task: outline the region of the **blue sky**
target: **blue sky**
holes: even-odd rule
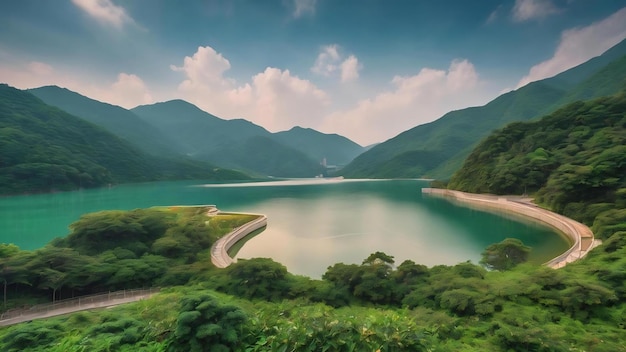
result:
[[[484,104],[502,93],[538,79],[549,77],[600,54],[626,37],[626,3],[622,0],[509,0],[505,1],[425,0],[217,0],[189,1],[159,0],[21,0],[0,2],[0,80],[18,88],[29,88],[53,84],[68,88],[95,99],[129,108],[139,105],[174,99],[184,99],[215,115],[226,119],[243,117],[273,131],[285,130],[297,125],[346,136],[363,145],[384,141],[407,129],[436,119],[451,110]]]

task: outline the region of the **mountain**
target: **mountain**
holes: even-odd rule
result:
[[[247,176],[237,172],[221,169],[206,163],[193,162],[183,159],[169,159],[151,156],[141,151],[127,141],[112,134],[102,128],[57,108],[47,105],[43,101],[31,94],[2,84],[0,88],[0,176],[0,194],[14,194],[28,192],[40,192],[100,186],[113,183],[148,181],[166,179],[198,178],[209,179],[247,179]]]
[[[320,164],[314,161],[302,152],[292,148],[287,147],[266,136],[253,136],[240,141],[226,144],[205,155],[203,159],[210,160],[224,166],[233,168],[242,167],[260,174],[265,175],[281,177],[312,177],[323,173],[324,169]]]
[[[626,90],[615,95],[583,102],[578,101],[536,121],[513,123],[491,134],[474,149],[461,167],[453,176],[448,184],[449,188],[478,193],[513,194],[534,193],[537,201],[553,210],[591,225],[598,216],[603,219],[620,220],[622,229],[626,229],[626,135]]]
[[[300,150],[319,162],[325,159],[328,165],[346,165],[356,157],[365,151],[365,148],[345,137],[335,134],[325,134],[309,128],[304,128],[296,126],[289,130],[276,133],[273,134],[273,138],[277,141],[292,148]]]
[[[171,101],[137,107],[131,110],[140,117],[183,146],[186,154],[198,159],[207,161],[264,175],[270,175],[280,177],[310,177],[322,173],[323,169],[318,162],[298,149],[274,140],[272,134],[263,128],[243,119],[224,120],[210,114],[183,100],[173,100]]]
[[[217,148],[258,135],[270,135],[268,131],[246,120],[223,120],[200,109],[194,105],[182,100],[173,100],[165,102],[135,107],[130,110],[145,122],[155,127],[170,138],[182,145],[185,153],[191,156],[205,155]]]
[[[432,122],[412,128],[360,155],[340,172],[347,177],[395,178],[402,177],[431,177],[447,179],[457,170],[476,144],[493,130],[515,121],[524,121],[534,119],[554,111],[565,104],[581,99],[588,99],[617,92],[625,84],[626,60],[626,40],[601,55],[554,77],[531,83],[517,90],[502,95],[482,107],[475,107],[449,112],[439,119]]]
[[[71,114],[82,118],[99,126],[137,146],[145,152],[155,155],[168,155],[173,156],[179,154],[182,148],[162,134],[158,129],[147,123],[131,112],[121,107],[94,100],[64,88],[53,86],[46,86],[28,90],[28,91],[42,100],[47,104],[57,107]]]

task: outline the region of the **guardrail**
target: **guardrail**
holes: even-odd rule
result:
[[[12,309],[0,314],[0,325],[8,325],[5,321],[11,320],[19,317],[28,316],[37,316],[57,310],[76,308],[76,310],[81,310],[80,308],[118,300],[122,300],[141,296],[150,295],[159,292],[160,288],[150,288],[148,289],[136,289],[116,291],[83,296],[69,299],[60,300],[50,303],[36,305],[29,307]]]

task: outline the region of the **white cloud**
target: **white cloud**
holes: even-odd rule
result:
[[[271,130],[275,131],[288,129],[296,125],[305,126],[320,120],[325,108],[330,102],[328,95],[309,81],[290,74],[289,70],[281,71],[280,69],[267,67],[264,72],[258,74],[253,77],[254,103],[253,111],[254,121]]]
[[[313,72],[317,74],[325,76],[329,76],[337,70],[337,64],[340,59],[339,51],[338,45],[334,44],[322,47],[321,51],[318,56],[311,70]]]
[[[213,48],[208,46],[204,47],[199,47],[192,57],[184,57],[183,66],[179,67],[170,64],[171,69],[178,72],[184,72],[186,76],[186,80],[181,84],[182,90],[192,90],[199,84],[202,88],[219,91],[229,88],[234,82],[223,77],[223,73],[229,70],[231,66],[229,61],[220,54],[216,52]]]
[[[119,105],[124,107],[131,108],[143,104],[148,104],[153,102],[153,99],[145,83],[136,75],[132,74],[120,73],[116,82],[112,84],[110,94],[113,94],[106,100],[110,101],[114,101],[116,105]]]
[[[343,83],[355,80],[359,77],[359,71],[362,67],[355,55],[351,55],[344,60],[342,55],[340,53],[340,48],[337,44],[333,44],[322,47],[311,70],[312,72],[329,78],[337,73]]]
[[[35,61],[28,63],[28,71],[29,71],[36,75],[40,76],[44,76],[51,75],[54,71],[54,69],[49,65],[45,63]]]
[[[516,88],[521,87],[531,82],[553,76],[601,54],[618,43],[626,37],[626,8],[624,8],[603,20],[592,24],[586,27],[570,29],[563,32],[558,46],[553,57],[532,67],[529,73],[521,79]]]
[[[275,131],[291,128],[295,125],[306,125],[320,119],[330,101],[328,95],[309,81],[300,78],[291,74],[289,70],[281,70],[277,68],[267,67],[264,71],[253,76],[249,83],[239,84],[233,79],[224,75],[230,68],[229,61],[210,47],[199,47],[197,52],[191,57],[185,57],[183,66],[179,67],[172,65],[172,69],[185,74],[185,80],[179,85],[178,90],[183,99],[190,101],[208,112],[224,118],[232,118],[243,117],[268,129]]]
[[[134,23],[134,21],[127,13],[123,7],[113,4],[111,0],[72,0],[73,3],[99,22],[110,25],[119,29],[123,27],[124,24],[129,23]]]
[[[317,1],[318,0],[293,0],[294,7],[293,16],[294,18],[298,18],[303,16],[304,15],[308,14],[312,15],[315,14],[315,9]]]
[[[513,19],[518,22],[540,19],[559,12],[561,11],[549,0],[516,0],[514,6],[512,10]]]
[[[354,55],[350,55],[347,59],[342,62],[340,66],[341,70],[341,82],[347,82],[352,81],[358,79],[359,75],[360,65],[358,59]]]
[[[474,67],[468,60],[454,60],[447,70],[438,70],[424,67],[418,74],[411,76],[396,76],[392,80],[393,89],[379,94],[373,98],[360,100],[355,107],[345,111],[334,112],[326,117],[320,129],[333,132],[349,136],[364,145],[383,141],[390,137],[415,126],[432,121],[450,110],[461,108],[485,102],[487,97],[481,92],[479,79]]]

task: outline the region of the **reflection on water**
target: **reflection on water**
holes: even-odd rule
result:
[[[548,229],[534,224],[522,223],[503,217],[457,206],[440,199],[426,197],[422,198],[421,187],[428,187],[427,182],[414,180],[343,180],[307,179],[256,183],[210,184],[203,182],[164,182],[117,186],[113,188],[51,194],[0,198],[0,241],[15,243],[25,249],[34,249],[42,246],[54,237],[67,235],[68,225],[84,213],[108,209],[129,209],[163,205],[185,204],[189,205],[214,204],[223,211],[232,211],[262,213],[268,215],[268,225],[265,231],[249,240],[237,254],[237,258],[269,257],[286,265],[291,272],[319,278],[330,265],[338,262],[361,263],[371,252],[382,251],[394,256],[397,264],[408,258],[424,265],[453,264],[468,260],[477,262],[484,247],[508,237],[515,237],[532,247],[531,260],[541,263],[567,249],[567,242]]]

